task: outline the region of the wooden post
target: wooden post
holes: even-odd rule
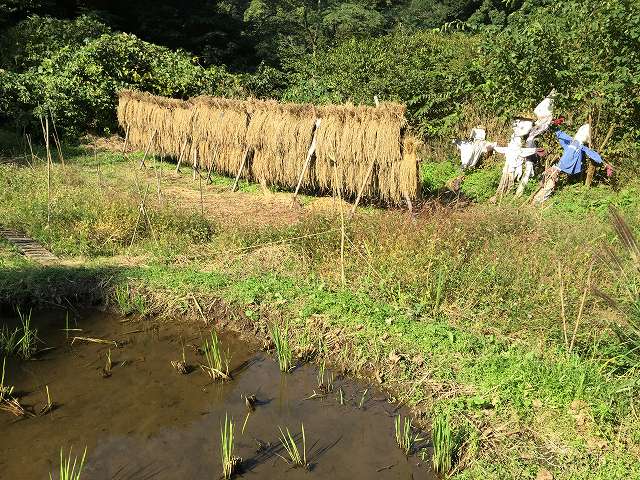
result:
[[[47,154],[47,228],[50,224],[51,212],[51,203],[50,199],[51,195],[51,162],[52,160],[50,151],[49,134],[49,127],[48,116],[46,119],[46,123],[45,142]]]
[[[32,145],[31,138],[30,134],[25,134],[25,136],[27,140],[31,155],[31,161],[32,165],[35,164],[36,156],[34,153]]]
[[[200,194],[201,214],[203,217],[204,213],[203,198],[202,177],[199,170],[198,171],[199,184]]]
[[[158,201],[161,208],[162,206],[162,196],[161,191],[162,171],[162,167],[164,156],[161,156],[159,168],[156,168],[157,186],[157,191]]]
[[[122,152],[123,156],[125,155],[128,143],[129,134],[130,130],[130,126],[128,123],[126,129],[124,142]]]
[[[177,173],[181,172],[179,170],[182,160],[184,152],[185,151],[188,140],[186,137],[181,148],[178,160],[176,169],[176,173]]]
[[[352,216],[355,212],[359,203],[367,183],[372,173],[375,163],[374,159],[370,164],[368,169],[366,175],[361,184],[354,204],[351,210],[350,215]]]
[[[338,185],[337,165],[334,161],[334,179],[335,191],[337,196],[340,208],[341,234],[340,254],[341,264],[341,282],[344,287],[346,283],[345,266],[345,257],[344,253],[345,239],[345,229],[344,212],[342,199],[341,194],[341,190]]]
[[[195,182],[196,177],[197,159],[197,154],[195,150],[193,151],[192,160],[192,167],[193,179]]]
[[[315,123],[312,142],[310,146],[298,181],[297,186],[293,195],[290,207],[292,208],[294,204],[299,191],[300,187],[309,165],[312,157],[316,150],[317,142],[317,132],[319,128],[321,123],[321,119],[317,119]]]
[[[248,146],[245,150],[239,169],[235,178],[235,180],[231,190],[233,192],[236,190],[239,180],[240,177],[249,154],[249,150]]]
[[[411,200],[409,194],[405,191],[403,194],[405,201],[406,201],[409,213],[412,214],[413,212],[413,208]]]
[[[53,116],[50,109],[50,114],[54,131],[53,134],[54,142],[56,146],[58,153],[59,158],[64,168],[65,164],[64,158],[63,156],[61,144]]]
[[[145,166],[145,160],[149,151],[151,147],[151,145],[157,133],[157,130],[154,130],[154,131],[145,150],[143,157],[140,163],[139,168],[141,168]]]

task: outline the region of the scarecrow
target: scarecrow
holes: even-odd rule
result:
[[[536,148],[523,147],[523,138],[530,133],[534,124],[533,120],[523,117],[515,118],[513,125],[513,134],[507,146],[495,146],[493,150],[505,156],[505,161],[500,182],[495,195],[501,195],[506,193],[512,189],[515,181],[520,180],[523,175],[523,164],[526,158],[536,154]]]
[[[537,192],[534,198],[534,203],[541,204],[550,197],[554,190],[559,177],[560,173],[564,173],[568,175],[573,175],[581,173],[582,169],[582,162],[585,155],[600,165],[603,161],[600,154],[584,145],[591,141],[591,128],[589,124],[584,124],[579,128],[574,137],[570,136],[558,128],[555,133],[558,140],[563,150],[563,154],[557,165],[550,167],[545,173],[541,189]]]
[[[525,144],[527,148],[536,148],[536,138],[544,134],[549,128],[553,121],[553,106],[556,93],[555,88],[538,104],[534,110],[536,121],[529,133]],[[525,171],[522,177],[516,193],[517,198],[522,195],[526,186],[534,172],[534,161],[545,152],[536,149],[536,153],[525,158]]]
[[[486,132],[483,126],[477,126],[471,130],[470,138],[467,140],[456,139],[453,143],[456,145],[460,152],[462,170],[465,170],[476,166],[482,154],[489,154],[492,150],[494,144],[486,141]]]

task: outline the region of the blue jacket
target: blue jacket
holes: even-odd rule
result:
[[[557,167],[563,172],[570,174],[576,174],[581,172],[582,168],[582,164],[583,154],[585,154],[591,159],[598,163],[602,163],[602,158],[598,153],[592,150],[575,140],[564,132],[560,130],[556,130],[556,135],[564,151]]]

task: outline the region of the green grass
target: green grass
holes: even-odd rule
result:
[[[31,327],[31,321],[32,311],[30,310],[28,314],[23,314],[18,306],[17,311],[21,325],[21,335],[17,342],[16,348],[19,355],[26,360],[30,359],[37,349],[37,329]]]
[[[416,442],[421,440],[418,435],[413,433],[412,419],[408,418],[401,419],[403,418],[399,415],[394,418],[395,436],[396,443],[406,457],[413,453]]]
[[[8,386],[4,384],[5,379],[5,375],[6,357],[4,357],[3,360],[2,370],[2,374],[0,377],[0,402],[1,404],[4,400],[12,395],[14,388],[13,386]]]
[[[453,437],[450,424],[450,420],[448,415],[440,413],[434,419],[432,425],[432,434],[433,454],[432,459],[433,467],[436,472],[445,473],[449,472],[452,467],[454,450]]]
[[[56,300],[91,303],[103,299],[134,309],[132,294],[140,297],[146,311],[165,316],[188,315],[199,317],[192,295],[203,305],[222,299],[232,315],[239,314],[264,332],[286,320],[286,333],[278,332],[284,370],[290,370],[294,354],[313,346],[319,360],[353,375],[378,374],[396,399],[427,415],[447,410],[457,445],[477,445],[454,455],[452,470],[460,478],[536,478],[537,464],[524,457],[549,458],[555,479],[640,477],[636,453],[640,447],[640,423],[635,402],[640,389],[627,349],[611,326],[628,321],[599,297],[588,294],[573,350],[566,348],[563,336],[558,265],[562,271],[567,319],[576,319],[594,251],[600,254],[605,246],[621,251],[603,208],[607,202],[618,204],[636,229],[640,207],[632,194],[634,184],[616,192],[567,185],[542,212],[514,204],[472,206],[462,211],[437,211],[419,217],[415,225],[399,214],[371,209],[348,224],[345,257],[346,286],[340,282],[340,235],[334,218],[315,215],[287,227],[221,226],[187,212],[189,206],[149,204],[155,239],[145,226],[130,245],[139,202],[130,164],[113,155],[99,155],[104,187],[98,187],[93,157],[70,156],[66,173],[57,170],[54,176],[55,212],[49,229],[44,228],[43,169],[0,165],[0,215],[10,226],[22,228],[59,254],[84,256],[83,266],[35,267],[0,240],[0,303],[42,306]],[[624,286],[606,264],[595,262],[591,284],[614,298],[624,294]],[[116,256],[140,259],[139,263],[119,265]],[[263,244],[278,245],[266,260]],[[633,267],[628,257],[618,254],[626,269]],[[490,190],[479,180],[478,196]],[[604,450],[593,450],[596,442],[606,442]],[[477,432],[493,431],[490,441]],[[578,413],[572,406],[576,401],[584,405]],[[14,333],[4,330],[0,339],[8,338]],[[579,426],[575,416],[586,419]]]
[[[16,355],[25,360],[29,360],[37,350],[37,329],[31,327],[31,309],[28,314],[24,314],[21,309],[17,306],[17,313],[21,325],[12,330],[4,323],[0,328],[0,352],[4,355]]]
[[[288,372],[292,369],[293,355],[289,342],[288,333],[288,326],[282,327],[274,324],[269,327],[270,334],[274,344],[278,361],[279,367],[282,372]]]
[[[212,330],[210,336],[210,341],[206,339],[202,349],[206,364],[200,367],[214,380],[220,379],[225,380],[230,378],[229,373],[230,357],[227,351],[226,355],[223,351],[216,332]]]
[[[295,467],[307,468],[308,466],[306,454],[306,437],[303,423],[301,425],[302,454],[300,451],[294,437],[286,427],[284,432],[281,427],[279,427],[280,437],[280,441],[286,453],[288,458],[280,457]]]
[[[59,480],[80,480],[84,466],[87,451],[86,446],[84,452],[78,464],[78,456],[72,457],[72,447],[67,458],[64,455],[63,449],[60,450],[60,459]],[[50,480],[54,477],[50,474]]]
[[[233,475],[241,463],[241,459],[240,459],[234,455],[235,429],[235,425],[232,419],[229,419],[227,415],[225,415],[225,419],[220,431],[221,441],[221,458],[223,474],[223,479],[230,479]]]

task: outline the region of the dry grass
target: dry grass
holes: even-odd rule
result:
[[[236,176],[246,152],[248,160],[241,177],[261,180],[288,189],[295,188],[302,173],[315,132],[317,139],[315,156],[304,173],[301,184],[303,189],[327,192],[340,192],[343,197],[355,197],[362,192],[363,196],[390,204],[402,204],[406,198],[415,199],[418,194],[417,141],[406,133],[405,106],[386,102],[377,107],[346,105],[315,106],[307,104],[289,104],[251,99],[245,101],[208,97],[199,97],[186,101],[171,99],[125,90],[120,93],[118,120],[128,136],[128,144],[133,148],[164,156],[179,158],[185,163],[201,169],[211,170],[231,176]]]

